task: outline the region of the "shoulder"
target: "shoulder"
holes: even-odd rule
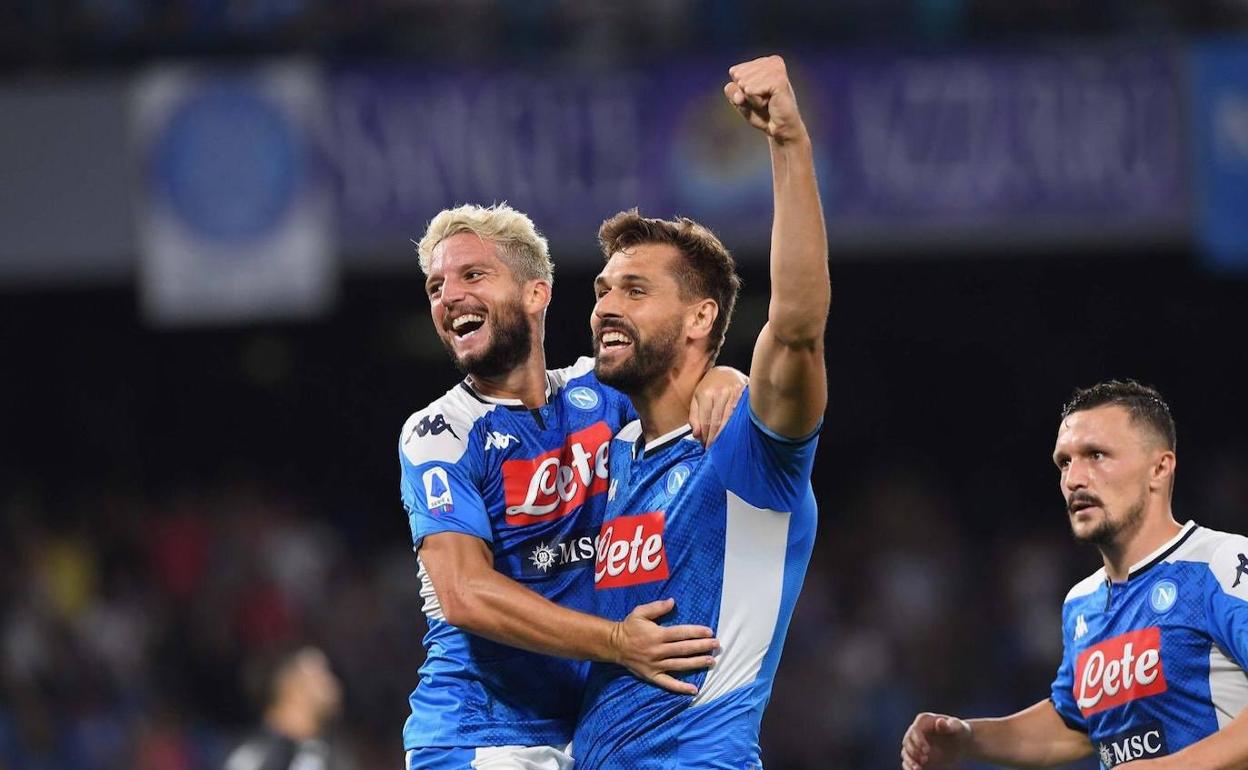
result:
[[[1064,605],[1068,605],[1073,602],[1091,595],[1097,592],[1104,584],[1106,580],[1106,573],[1104,567],[1097,570],[1077,583],[1068,591],[1064,600]]]
[[[581,356],[571,366],[555,369],[551,369],[547,371],[553,390],[557,392],[572,384],[591,384],[598,387],[603,387],[593,375],[595,360],[588,356]]]
[[[584,410],[593,410],[601,404],[616,405],[627,399],[621,392],[599,381],[594,370],[595,360],[591,357],[580,357],[573,365],[559,369],[552,369],[547,372],[551,386],[551,399],[563,395],[574,406]]]
[[[1190,561],[1211,562],[1218,554],[1228,551],[1248,547],[1248,537],[1234,533],[1223,532],[1204,527],[1193,526],[1192,532],[1171,555],[1168,561]]]
[[[480,401],[464,388],[457,385],[444,395],[410,416],[403,425],[400,436],[400,452],[412,465],[433,461],[455,462],[459,460],[467,449],[470,434],[477,423],[494,409],[495,405]]]
[[[1196,541],[1199,536],[1199,541],[1190,548],[1182,549],[1188,553],[1175,553],[1176,559],[1204,562],[1223,592],[1241,599],[1248,601],[1248,538],[1242,535],[1203,528],[1199,528],[1190,540]]]
[[[633,420],[622,427],[614,436],[614,440],[631,443],[636,442],[642,434],[642,425],[640,420]]]
[[[287,767],[295,755],[295,744],[287,739],[266,732],[252,737],[231,752],[224,763],[224,770],[268,770]]]

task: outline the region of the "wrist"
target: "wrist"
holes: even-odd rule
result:
[[[783,132],[782,136],[770,136],[772,147],[777,151],[788,153],[797,152],[812,152],[812,140],[804,124],[799,124]]]
[[[606,637],[603,652],[600,657],[600,661],[622,665],[623,659],[623,643],[622,639],[623,633],[623,621],[608,622],[606,626]]]
[[[981,720],[961,720],[966,726],[966,730],[962,744],[965,758],[975,761],[982,761],[985,759],[980,752],[977,744],[978,732],[976,728],[976,723]]]

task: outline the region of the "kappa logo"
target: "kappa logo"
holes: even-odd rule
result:
[[[1077,682],[1074,691],[1077,705],[1085,717],[1140,699],[1165,692],[1168,686],[1161,658],[1161,634],[1158,625],[1123,634],[1090,647],[1080,654],[1076,663]]]
[[[426,493],[427,509],[432,515],[452,513],[454,509],[453,500],[447,475],[443,468],[435,466],[424,472],[422,479]]]
[[[488,451],[495,448],[500,449],[506,449],[514,442],[518,445],[520,442],[519,438],[513,435],[491,431],[486,434],[486,441],[484,447],[484,451]]]
[[[578,386],[569,390],[567,394],[567,400],[576,408],[587,411],[596,407],[600,400],[598,395],[593,389],[583,386]]]
[[[1082,613],[1077,616],[1074,632],[1074,640],[1078,641],[1084,637],[1088,632],[1088,627],[1084,616]]]
[[[1236,578],[1231,588],[1235,588],[1239,586],[1242,578],[1246,575],[1248,575],[1248,555],[1242,553],[1237,554],[1239,562],[1238,566],[1236,568]]]
[[[1111,769],[1123,764],[1140,759],[1162,756],[1168,754],[1164,730],[1160,722],[1151,722],[1097,741],[1097,751],[1099,760],[1105,768]]]
[[[445,431],[449,431],[454,437],[459,438],[453,429],[446,421],[442,414],[438,414],[432,417],[426,416],[421,419],[415,428],[415,432],[418,437],[424,437],[427,435],[437,435]]]

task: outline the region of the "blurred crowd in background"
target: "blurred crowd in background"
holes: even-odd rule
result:
[[[708,210],[755,238],[734,247],[747,283],[721,361],[743,368],[766,311],[766,211],[733,185],[769,200],[767,174],[717,121],[718,95],[680,66],[710,58],[715,72],[760,49],[833,53],[850,46],[980,48],[972,60],[823,62],[801,86],[818,116],[815,81],[827,76],[830,104],[862,109],[855,122],[821,119],[824,191],[833,235],[833,308],[827,344],[832,397],[813,481],[822,511],[819,537],[762,731],[770,770],[896,768],[899,737],[919,709],[973,716],[1004,714],[1045,697],[1060,656],[1059,605],[1069,586],[1099,566],[1097,554],[1070,541],[1050,454],[1060,405],[1073,388],[1111,377],[1139,377],[1170,398],[1179,427],[1177,518],[1242,532],[1248,507],[1248,411],[1238,367],[1248,316],[1247,248],[1214,266],[1193,236],[1205,196],[1181,105],[1200,107],[1215,89],[1186,88],[1180,48],[1148,48],[1154,41],[1215,36],[1248,28],[1248,1],[1078,3],[1072,0],[682,1],[356,0],[17,0],[0,5],[0,450],[0,769],[214,770],[260,719],[252,674],[274,651],[305,642],[324,649],[344,687],[345,705],[330,734],[342,768],[395,769],[425,632],[410,536],[398,495],[397,434],[404,420],[458,380],[432,333],[410,239],[442,205],[507,198],[565,234],[554,241],[558,280],[547,350],[552,367],[587,351],[595,222],[622,205],[678,199],[692,217]],[[129,75],[164,59],[260,62],[272,55],[304,55],[323,63],[393,60],[404,66],[342,69],[326,89],[342,123],[339,216],[318,196],[280,249],[256,248],[247,260],[305,246],[313,224],[340,223],[343,241],[321,232],[311,270],[323,283],[302,316],[264,315],[275,304],[262,297],[236,317],[189,293],[154,315],[135,284],[175,276],[189,253],[211,272],[184,272],[193,288],[246,262],[228,250],[283,222],[283,207],[307,179],[296,163],[197,187],[195,173],[227,167],[214,152],[243,134],[227,160],[266,161],[295,145],[273,114],[306,115],[319,98],[304,80],[273,77],[220,103],[252,132],[216,132],[218,113],[170,108],[181,74],[148,83],[148,113],[168,108],[169,137],[150,131],[160,176],[143,204],[120,204],[143,162],[123,161],[133,119]],[[991,47],[1012,39],[1127,40],[1145,51],[1012,59]],[[682,113],[672,115],[626,68],[671,59]],[[1248,159],[1248,97],[1229,98],[1216,116],[1223,144]],[[429,62],[451,73],[434,82],[440,113],[427,119],[421,68]],[[618,67],[610,88],[577,89],[567,74]],[[519,62],[528,74],[478,91],[477,64],[506,73]],[[492,160],[538,191],[528,200],[503,187]],[[141,248],[173,254],[171,273],[138,259]],[[295,284],[299,264],[278,262],[268,277]],[[276,114],[255,106],[294,83]],[[233,205],[256,188],[257,218]],[[445,142],[481,140],[475,152],[454,154]],[[1019,84],[1036,85],[1036,103],[1012,97]],[[1218,222],[1243,223],[1231,198]],[[225,300],[260,280],[224,286]],[[551,96],[543,72],[564,78]],[[203,316],[178,317],[195,299]],[[416,142],[402,132],[433,124]]]
[[[146,330],[134,316],[131,295],[121,291],[8,296],[6,360],[15,366],[0,387],[5,410],[0,536],[0,654],[0,766],[8,768],[115,768],[207,770],[257,724],[257,707],[246,691],[249,671],[275,649],[304,641],[324,648],[344,685],[346,703],[331,733],[344,768],[397,768],[407,693],[416,682],[424,624],[407,524],[398,497],[395,445],[402,420],[458,379],[432,339],[416,273],[399,280],[350,282],[339,314],[312,324],[190,332]],[[821,508],[819,538],[786,648],[761,739],[768,768],[893,768],[900,735],[917,710],[936,709],[969,715],[1004,714],[1045,697],[1060,655],[1059,606],[1068,587],[1099,566],[1095,551],[1072,543],[1050,459],[1060,403],[1075,385],[1127,374],[1153,381],[1172,400],[1179,427],[1178,518],[1241,531],[1248,504],[1248,444],[1234,358],[1248,286],[1207,276],[1178,255],[1065,255],[1010,260],[838,265],[828,353],[832,399],[814,477]],[[559,365],[583,350],[591,272],[563,272],[550,319],[549,360]],[[754,265],[722,360],[744,367],[765,300],[765,275]]]
[[[815,4],[798,0],[643,0],[624,4],[607,0],[164,0],[13,0],[0,8],[0,63],[38,67],[125,63],[156,55],[294,52],[322,55],[412,56],[439,61],[513,60],[517,57],[555,55],[582,65],[668,54],[781,45],[788,49],[885,42],[940,43],[1062,36],[1220,32],[1248,24],[1248,4],[1241,0],[1108,0],[1096,3],[1056,0],[845,0]]]

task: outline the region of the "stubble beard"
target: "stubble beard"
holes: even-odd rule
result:
[[[443,339],[443,344],[457,369],[467,376],[485,379],[492,379],[509,373],[526,361],[531,353],[533,335],[518,298],[500,304],[490,316],[491,336],[489,345],[477,354],[465,357],[457,355],[450,341]]]
[[[1139,529],[1143,521],[1146,501],[1142,496],[1138,501],[1128,508],[1123,516],[1119,520],[1111,517],[1108,510],[1102,507],[1104,514],[1100,522],[1088,534],[1081,536],[1071,530],[1077,540],[1094,545],[1099,548],[1120,547],[1128,537]]]
[[[601,347],[597,334],[593,340],[595,356],[595,374],[600,381],[626,394],[633,395],[638,394],[657,381],[673,368],[677,358],[682,324],[680,319],[674,319],[671,324],[659,329],[650,340],[639,340],[635,329],[626,329],[622,325],[606,324],[603,328],[617,328],[627,332],[634,341],[632,353],[625,361],[609,369],[605,368],[598,356]]]

